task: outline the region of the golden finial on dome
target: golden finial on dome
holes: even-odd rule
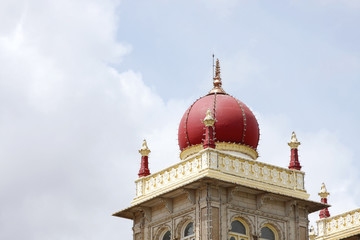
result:
[[[219,59],[217,59],[216,62],[216,67],[214,81],[214,86],[220,86],[220,88],[222,84],[221,79],[220,72],[220,68]]]
[[[213,79],[213,89],[208,93],[220,93],[225,94],[225,92],[222,88],[222,83],[220,73],[220,68],[219,59],[217,59],[216,62],[215,73],[215,77]]]

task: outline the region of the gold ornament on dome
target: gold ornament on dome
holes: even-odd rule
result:
[[[252,159],[255,160],[258,158],[258,154],[256,150],[248,146],[243,145],[235,143],[221,142],[216,142],[215,145],[215,149],[221,151],[231,151],[235,152],[242,153],[248,156]],[[198,144],[196,145],[190,146],[184,149],[180,154],[180,159],[183,160],[187,159],[189,157],[194,156],[192,155],[199,153],[202,149],[203,151],[203,146],[202,144]]]
[[[220,68],[219,59],[217,59],[216,62],[216,68],[215,77],[213,79],[213,89],[208,93],[211,94],[215,94],[213,93],[220,94],[226,94],[226,93],[222,88],[222,83],[220,73]]]
[[[215,125],[214,124],[216,120],[214,119],[210,109],[208,109],[206,113],[206,115],[203,121],[202,121],[206,127],[210,127],[209,126],[211,127]]]

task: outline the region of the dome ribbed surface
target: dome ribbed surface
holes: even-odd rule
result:
[[[215,132],[215,142],[229,142],[248,146],[256,150],[259,139],[259,128],[258,123],[254,115],[246,105],[232,96],[225,94],[209,94],[194,102],[187,110],[184,114],[179,125],[178,136],[179,146],[181,151],[186,148],[193,145],[202,144],[205,131],[204,125],[202,122],[206,114],[207,109],[210,109],[216,121],[214,126]]]

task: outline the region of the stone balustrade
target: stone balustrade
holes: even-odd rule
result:
[[[360,208],[354,210],[337,215],[332,217],[326,218],[321,219],[317,221],[318,234],[316,239],[335,239],[344,238],[348,236],[352,236],[352,233],[359,231],[360,227]]]
[[[161,171],[139,179],[135,181],[136,185],[136,196],[131,205],[135,205],[176,188],[183,186],[203,177],[215,178],[221,180],[234,182],[255,188],[291,196],[295,196],[300,198],[307,199],[308,195],[305,190],[304,185],[304,172],[282,168],[257,161],[249,160],[224,153],[215,149],[208,148],[191,157]]]

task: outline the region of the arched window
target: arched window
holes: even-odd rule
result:
[[[189,222],[191,223],[188,223],[182,232],[182,236],[181,240],[195,240],[195,235],[193,222]]]
[[[278,240],[278,234],[275,228],[268,224],[267,224],[263,226],[261,230],[261,234],[260,239],[263,240]]]
[[[231,222],[231,229],[229,235],[229,240],[248,240],[249,238],[249,231],[246,222],[241,219],[238,218]]]
[[[168,231],[164,233],[160,239],[163,240],[170,240],[171,239],[171,235],[170,231]]]

